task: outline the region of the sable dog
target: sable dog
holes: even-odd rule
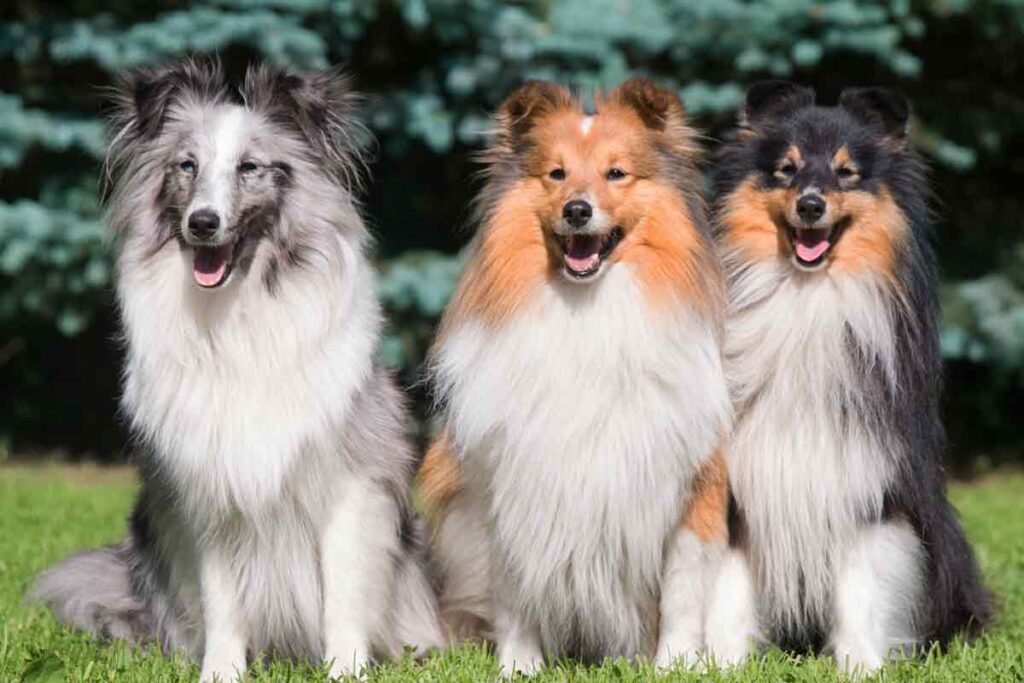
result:
[[[102,636],[157,640],[166,651],[181,649],[202,663],[202,681],[242,674],[249,656],[271,651],[288,656],[331,662],[334,676],[356,671],[373,656],[401,653],[404,644],[425,648],[440,642],[434,597],[422,567],[418,523],[407,497],[415,463],[405,433],[406,415],[399,395],[375,358],[381,318],[367,255],[368,237],[353,197],[360,164],[353,96],[346,78],[335,71],[296,73],[270,67],[251,67],[240,90],[231,89],[217,64],[201,61],[125,75],[112,119],[110,225],[119,244],[117,288],[127,347],[123,407],[138,441],[142,490],[124,543],[75,555],[40,575],[34,594],[51,605],[59,619]]]
[[[431,511],[444,617],[457,636],[493,636],[504,671],[531,670],[564,653],[593,661],[608,656],[655,656],[661,665],[692,654],[704,644],[705,582],[709,581],[725,543],[726,481],[716,448],[728,425],[730,412],[720,355],[724,289],[698,193],[697,150],[677,96],[636,78],[597,100],[597,114],[588,117],[570,91],[550,83],[530,82],[508,97],[497,112],[495,140],[485,155],[487,182],[477,205],[479,229],[456,294],[445,315],[432,358],[434,384],[444,409],[445,428],[427,455],[421,477]]]
[[[976,630],[989,619],[990,607],[970,548],[945,494],[941,461],[945,438],[938,414],[941,367],[937,339],[937,300],[924,168],[907,140],[908,104],[900,94],[877,88],[844,90],[836,107],[816,106],[813,91],[790,83],[769,81],[750,88],[738,135],[725,148],[717,171],[720,240],[729,277],[731,306],[727,324],[726,367],[736,413],[735,431],[725,452],[736,505],[735,543],[740,551],[728,559],[720,588],[735,617],[733,652],[744,647],[743,638],[764,635],[786,647],[830,650],[843,667],[874,670],[896,649],[948,640],[960,629]]]

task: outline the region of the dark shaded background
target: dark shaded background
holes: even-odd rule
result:
[[[846,85],[880,84],[900,87],[913,99],[917,115],[914,138],[932,162],[944,283],[943,353],[947,360],[946,418],[952,441],[950,460],[962,474],[1021,459],[1024,386],[1024,92],[1024,6],[1012,0],[923,2],[627,0],[553,0],[504,4],[477,0],[228,0],[205,2],[47,2],[18,0],[0,8],[0,455],[60,452],[70,457],[121,458],[124,440],[115,415],[120,356],[112,307],[110,254],[105,247],[96,185],[103,152],[100,90],[125,66],[170,60],[194,52],[219,53],[229,70],[238,73],[252,60],[265,59],[306,69],[344,61],[369,97],[366,116],[380,143],[365,207],[379,240],[381,291],[392,321],[383,351],[407,384],[414,384],[425,347],[459,270],[458,250],[466,240],[466,208],[474,190],[472,152],[479,147],[486,113],[525,78],[546,78],[591,87],[611,86],[637,72],[679,89],[693,121],[714,142],[732,122],[746,84],[764,77],[786,77],[813,85],[827,103]]]

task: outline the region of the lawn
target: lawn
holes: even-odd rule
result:
[[[23,604],[23,596],[37,570],[72,551],[118,539],[136,487],[129,470],[68,467],[12,467],[0,468],[0,681],[194,681],[198,670],[181,659],[165,660],[156,649],[132,649],[122,644],[101,644],[58,626],[43,609]],[[968,647],[956,644],[947,655],[932,653],[923,659],[890,665],[879,679],[888,681],[1015,682],[1024,680],[1024,474],[993,476],[978,484],[954,486],[952,494],[982,563],[987,580],[1003,602],[999,622],[985,637]],[[406,660],[376,668],[369,678],[376,681],[476,681],[495,677],[497,665],[483,647],[465,646],[434,655],[421,663]],[[834,680],[839,676],[828,658],[791,658],[776,650],[740,669],[722,672],[672,672],[663,679],[682,681],[809,681]],[[651,669],[633,667],[621,661],[590,668],[566,664],[550,669],[537,680],[608,681],[653,680]],[[249,673],[254,681],[328,680],[322,670],[276,662],[266,666],[254,665]]]

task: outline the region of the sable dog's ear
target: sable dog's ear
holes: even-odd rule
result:
[[[363,168],[361,154],[370,137],[357,117],[361,97],[353,90],[350,77],[339,67],[305,72],[294,72],[284,68],[270,65],[259,65],[248,68],[242,89],[242,96],[247,106],[260,111],[273,121],[300,134],[310,147],[335,174],[351,188],[359,183]]]
[[[906,138],[910,113],[909,103],[902,93],[888,88],[871,87],[867,88],[848,88],[841,92],[838,105],[865,123],[874,126],[887,137],[895,141],[901,141]]]
[[[530,131],[539,118],[558,109],[572,107],[574,100],[572,93],[565,87],[550,82],[536,81],[528,81],[505,98],[495,115],[498,131],[497,145],[515,147],[517,142]]]
[[[611,99],[624,106],[631,108],[638,114],[645,126],[657,131],[668,131],[673,128],[686,126],[684,105],[676,93],[672,90],[658,86],[648,79],[641,77],[635,77],[626,81],[611,94]]]
[[[783,80],[769,80],[755,83],[747,91],[745,102],[739,118],[740,128],[756,133],[765,121],[782,116],[815,103],[815,93],[813,89]]]
[[[195,57],[173,65],[155,68],[143,67],[128,70],[122,74],[113,89],[113,109],[109,118],[113,135],[139,139],[151,139],[158,135],[166,118],[168,108],[171,102],[187,93],[204,100],[218,100],[226,95],[226,82],[220,63],[216,58]]]

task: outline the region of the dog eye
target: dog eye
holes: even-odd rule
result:
[[[778,167],[776,172],[782,175],[787,177],[791,176],[795,174],[797,170],[796,165],[790,161],[786,161]]]
[[[852,178],[858,175],[857,171],[851,168],[843,166],[836,169],[836,173],[839,178],[844,180]]]
[[[565,179],[566,175],[564,170],[560,168],[556,168],[549,173],[550,178],[557,181],[561,181]]]
[[[195,173],[196,169],[196,163],[191,160],[185,160],[180,162],[179,166],[181,170],[189,174]]]
[[[621,169],[616,167],[612,167],[606,174],[606,179],[610,181],[621,180],[619,179],[625,178],[627,174]]]
[[[245,174],[254,172],[258,169],[258,165],[251,161],[245,161],[240,163],[238,167],[238,172]]]

